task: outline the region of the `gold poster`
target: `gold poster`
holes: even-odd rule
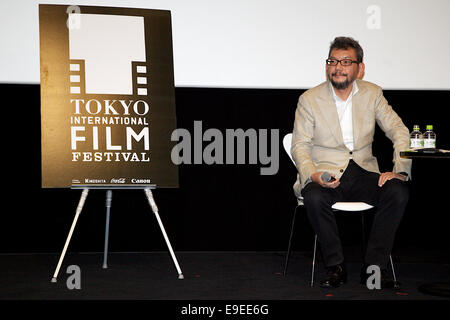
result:
[[[83,6],[45,5],[39,4],[40,43],[41,99],[42,175],[42,188],[52,188],[82,186],[137,186],[178,187],[178,170],[171,160],[171,150],[175,143],[171,141],[171,134],[176,128],[171,23],[170,11],[142,9]]]

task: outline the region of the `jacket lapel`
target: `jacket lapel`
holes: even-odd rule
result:
[[[320,112],[321,112],[322,116],[326,121],[328,127],[333,135],[337,141],[339,145],[344,144],[343,137],[341,129],[338,115],[336,105],[331,92],[331,86],[328,80],[322,88],[323,93],[319,94],[317,99]]]

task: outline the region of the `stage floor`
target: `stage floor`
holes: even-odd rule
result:
[[[402,284],[401,290],[369,290],[358,282],[361,262],[351,259],[347,263],[349,276],[348,283],[337,289],[322,289],[317,285],[324,272],[323,264],[319,261],[316,266],[316,284],[312,289],[309,285],[311,266],[311,252],[292,252],[288,274],[283,276],[285,252],[175,252],[185,279],[179,280],[175,267],[168,252],[108,253],[108,269],[102,269],[103,253],[68,253],[59,272],[57,283],[50,283],[59,258],[59,254],[0,254],[0,300],[210,300],[442,300],[447,298],[424,294],[417,289],[421,284],[433,282],[450,282],[450,263],[444,256],[421,254],[422,262],[416,259],[420,254],[394,257],[394,261],[397,277]],[[66,282],[72,274],[66,273],[68,265],[77,265],[81,271],[80,283],[82,288],[69,290]]]

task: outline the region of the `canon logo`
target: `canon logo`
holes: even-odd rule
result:
[[[149,179],[133,179],[135,178],[131,179],[131,182],[134,183],[151,183],[151,180]]]
[[[110,183],[123,184],[125,183],[126,179],[124,178],[112,178],[110,181]]]

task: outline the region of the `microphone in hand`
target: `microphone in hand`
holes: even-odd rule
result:
[[[337,179],[333,178],[329,172],[323,172],[321,176],[321,180],[325,182],[332,182]]]

